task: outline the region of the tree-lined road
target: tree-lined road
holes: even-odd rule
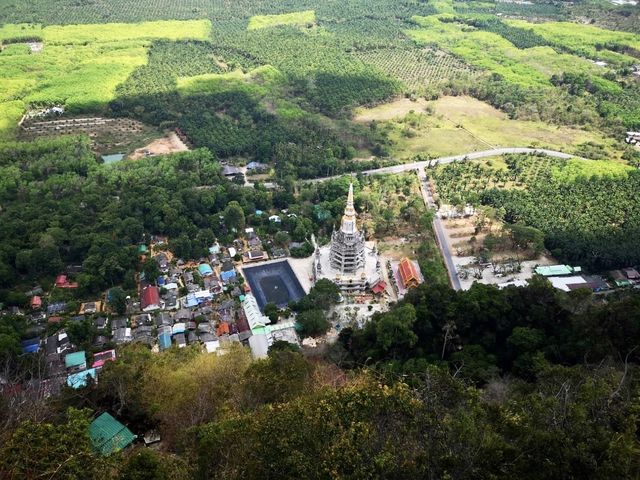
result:
[[[483,158],[508,154],[516,154],[520,153],[531,154],[545,154],[551,157],[567,159],[575,157],[573,155],[557,151],[537,148],[515,147],[509,148],[499,148],[439,158],[384,167],[358,172],[364,175],[387,174],[395,174],[429,167],[441,164],[447,164],[456,162]],[[333,179],[339,178],[345,174],[307,180],[303,181],[310,183],[320,182]]]

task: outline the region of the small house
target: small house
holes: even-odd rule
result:
[[[252,249],[252,250],[244,254],[243,259],[244,262],[247,263],[259,261],[266,260],[268,259],[268,255],[264,250],[260,249]]]
[[[42,300],[40,296],[34,295],[31,299],[30,306],[31,304],[31,309],[35,310],[39,310],[42,306]]]
[[[142,310],[146,312],[160,309],[161,307],[159,291],[157,287],[152,285],[149,285],[143,289],[141,297],[141,306]]]
[[[86,370],[72,374],[67,377],[67,385],[72,388],[76,389],[81,388],[87,386],[89,382],[90,377],[94,382],[97,381],[97,372],[95,368],[90,369]]]
[[[636,281],[640,280],[640,274],[636,269],[632,268],[627,268],[623,269],[623,271],[624,275],[625,273],[626,278],[632,281]]]
[[[175,335],[182,334],[185,332],[186,328],[186,324],[181,322],[173,325],[172,330],[172,334]]]
[[[159,349],[162,351],[167,349],[171,347],[171,336],[168,332],[163,332],[158,335],[158,339]]]
[[[157,264],[159,269],[163,272],[167,272],[169,268],[169,259],[167,255],[163,252],[159,253],[153,257]]]
[[[186,339],[184,333],[179,333],[181,334],[178,334],[173,337],[175,342],[178,347],[178,348],[182,348],[186,347]]]
[[[132,340],[132,333],[131,328],[119,328],[114,331],[113,340],[118,344],[127,343]]]
[[[198,272],[200,273],[201,277],[206,277],[212,275],[213,275],[213,271],[211,267],[211,266],[206,263],[200,263],[198,267]]]
[[[235,268],[232,262],[227,261],[222,264],[220,277],[222,281],[226,283],[235,279],[236,277],[236,273]]]
[[[170,314],[167,312],[159,312],[156,316],[155,322],[157,327],[164,326],[169,326],[172,324],[172,320]]]
[[[119,451],[125,448],[135,440],[136,436],[125,426],[108,413],[105,412],[94,420],[89,427],[89,433],[94,449],[103,455],[106,456]]]
[[[107,324],[107,319],[104,317],[100,316],[96,318],[95,318],[93,323],[97,330],[103,330],[105,329]]]
[[[73,289],[78,288],[78,284],[75,282],[70,282],[67,277],[66,275],[62,274],[57,276],[55,282],[55,286],[58,288],[69,289]]]
[[[86,361],[86,356],[85,351],[77,351],[79,352],[70,353],[65,356],[65,366],[68,371],[72,372],[76,372],[84,370],[87,368]]]

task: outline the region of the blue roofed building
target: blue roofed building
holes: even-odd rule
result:
[[[159,344],[159,348],[161,351],[167,349],[171,347],[171,335],[168,333],[164,332],[164,333],[159,334],[158,339]]]
[[[83,387],[87,385],[90,377],[95,381],[97,381],[97,372],[95,368],[91,368],[77,373],[72,374],[67,377],[67,385],[72,388],[77,389]]]
[[[204,277],[209,276],[213,274],[213,271],[210,265],[206,263],[202,263],[198,265],[198,270],[201,276]]]
[[[23,353],[35,353],[39,351],[40,345],[40,341],[39,337],[35,337],[37,338],[27,339],[29,340],[23,340],[21,343]]]
[[[236,278],[236,273],[234,265],[229,261],[223,263],[221,270],[220,277],[222,281],[226,283]]]
[[[47,311],[48,314],[52,314],[59,313],[64,311],[66,307],[66,303],[62,302],[48,304]]]

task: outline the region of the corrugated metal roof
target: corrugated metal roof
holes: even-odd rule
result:
[[[136,436],[125,426],[108,413],[105,412],[93,421],[89,428],[89,434],[95,449],[105,456],[124,448],[130,444],[135,440]]]
[[[162,351],[171,347],[171,336],[167,333],[163,333],[158,336],[159,343],[159,347]]]
[[[550,266],[539,266],[535,268],[535,273],[544,276],[548,276],[569,275],[575,272],[573,268],[567,265],[552,265]],[[575,270],[576,271],[580,270]]]
[[[70,375],[67,378],[67,385],[75,389],[83,387],[87,385],[89,376],[95,380],[97,377],[96,368],[90,368],[92,369],[85,370],[81,372]]]
[[[80,351],[78,352],[70,353],[65,356],[65,364],[66,368],[81,366],[81,365],[86,364],[86,358],[85,351]]]

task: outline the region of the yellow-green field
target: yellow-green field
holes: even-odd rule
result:
[[[12,138],[21,115],[31,107],[62,105],[70,112],[96,111],[113,99],[116,87],[125,80],[135,68],[146,63],[149,41],[153,39],[190,39],[203,40],[210,37],[211,23],[207,20],[190,21],[148,22],[137,24],[117,24],[54,26],[42,28],[19,25],[5,25],[0,31],[0,35],[6,40],[37,34],[44,39],[44,50],[39,53],[32,53],[23,45],[8,45],[0,54],[0,140]]]
[[[299,118],[307,114],[297,105],[280,97],[278,94],[286,81],[284,75],[277,69],[270,65],[264,65],[245,73],[240,70],[219,74],[206,74],[189,77],[178,77],[177,82],[177,91],[183,95],[210,94],[228,92],[243,92],[253,96],[257,100],[271,113],[277,113],[280,117],[291,118]]]
[[[270,15],[257,15],[250,18],[247,29],[250,30],[254,30],[262,28],[273,27],[284,25],[309,26],[314,25],[316,20],[315,11],[311,10],[294,12],[284,14]]]
[[[282,84],[285,80],[281,72],[272,66],[267,65],[254,69],[247,73],[237,70],[220,74],[206,74],[189,77],[181,77],[177,79],[177,88],[179,92],[185,95],[191,95],[201,93],[217,93],[229,91],[244,91],[250,93],[255,93],[262,96],[267,94],[272,88]]]
[[[411,103],[395,102],[370,109],[360,110],[356,120],[383,122],[380,128],[388,128],[389,136],[396,144],[393,155],[401,160],[407,160],[418,154],[429,154],[433,156],[445,156],[489,149],[495,147],[545,147],[570,153],[580,144],[590,142],[604,145],[611,154],[612,158],[619,158],[619,152],[615,151],[614,142],[597,133],[568,127],[558,127],[541,122],[514,120],[508,118],[506,114],[481,101],[466,96],[456,97],[448,96],[433,102],[423,103],[413,102],[413,113],[407,113]],[[390,111],[398,114],[391,121]],[[425,113],[427,107],[432,113]]]
[[[68,44],[84,43],[119,42],[127,40],[142,40],[165,39],[170,40],[193,39],[206,39],[210,37],[211,29],[211,24],[209,20],[194,20],[190,21],[156,21],[133,24],[117,23],[82,25],[48,26],[42,29],[42,36],[45,43]]]
[[[614,44],[640,50],[640,35],[631,33],[608,30],[594,26],[567,22],[530,23],[522,20],[505,20],[505,23],[515,27],[531,30],[550,42],[568,49],[577,53],[591,57],[596,57],[613,62],[632,63],[637,63],[637,59],[628,55],[602,48],[602,46]]]
[[[520,49],[498,34],[479,30],[472,27],[449,21],[454,17],[445,14],[425,17],[413,17],[421,28],[405,31],[416,42],[427,45],[436,45],[462,58],[468,63],[478,68],[499,74],[507,81],[530,87],[551,87],[550,78],[553,74],[570,73],[591,73],[595,75],[602,74],[606,71],[589,60],[574,55],[558,53],[550,47],[539,47]],[[608,82],[614,89],[615,83],[602,79],[603,82]]]
[[[42,26],[38,24],[5,24],[0,27],[0,41],[12,39],[31,37],[41,37]]]

